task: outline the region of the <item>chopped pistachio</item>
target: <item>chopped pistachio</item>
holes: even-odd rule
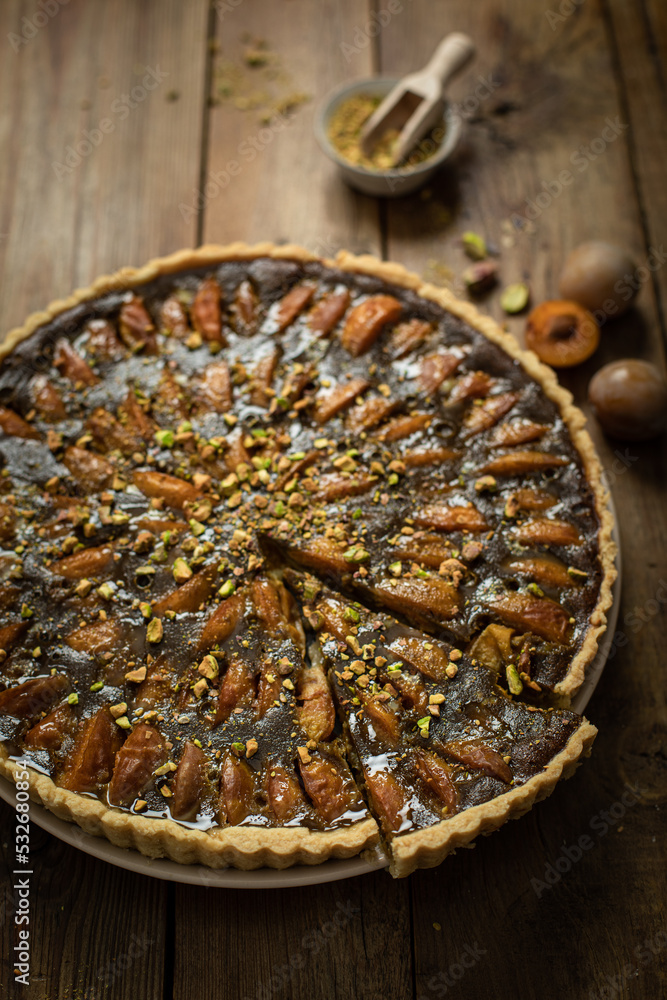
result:
[[[114,597],[115,587],[111,583],[105,582],[97,588],[96,593],[105,600],[110,600]]]
[[[540,588],[538,584],[534,582],[530,582],[527,586],[527,591],[537,597],[541,598],[545,596],[544,591]]]
[[[245,744],[239,741],[235,741],[237,742],[232,743],[231,749],[234,754],[240,757],[244,757],[246,750]]]
[[[149,619],[152,614],[152,610],[151,605],[147,602],[140,602],[138,607],[139,607],[140,612],[145,619]]]
[[[172,574],[176,583],[180,584],[185,582],[193,576],[193,571],[185,559],[178,557],[174,562],[172,568]]]
[[[214,679],[218,676],[219,670],[218,660],[212,655],[208,653],[202,660],[198,666],[198,672],[204,677],[210,680]]]
[[[474,487],[477,492],[494,492],[497,488],[497,481],[492,475],[483,475],[475,481]]]
[[[125,729],[131,729],[131,725],[130,721],[126,715],[122,715],[116,719],[116,723],[120,728]]]
[[[429,730],[431,719],[430,715],[418,720],[417,723],[421,737],[428,738],[429,734]]]
[[[34,610],[29,607],[26,603],[23,603],[21,607],[21,617],[24,619],[28,619],[34,615]]]
[[[588,578],[588,574],[580,569],[570,566],[567,570],[568,575],[577,583],[585,583]]]
[[[228,580],[219,588],[218,593],[222,598],[226,598],[232,595],[236,588],[235,584],[232,580]]]
[[[250,758],[257,752],[258,748],[258,743],[256,739],[252,738],[246,741],[246,757]]]
[[[487,247],[483,237],[471,231],[467,231],[462,234],[461,240],[465,254],[473,260],[482,260],[486,258],[487,254]]]
[[[189,521],[189,525],[191,530],[196,537],[198,537],[206,531],[206,526],[192,517]]]
[[[159,430],[155,432],[155,439],[161,447],[171,449],[174,444],[174,432],[171,430]]]
[[[360,617],[358,613],[355,609],[349,607],[344,611],[343,618],[347,621],[351,621],[357,624],[360,620]]]
[[[148,642],[153,643],[159,643],[163,637],[163,627],[161,619],[155,618],[148,622],[146,637]]]
[[[507,286],[501,294],[500,299],[501,308],[507,313],[511,315],[521,313],[529,303],[530,293],[528,285],[524,283],[515,283]]]
[[[202,677],[194,684],[192,689],[194,694],[197,698],[201,698],[208,690],[208,683],[206,679]]]
[[[69,705],[74,705],[78,704],[79,697],[77,692],[73,692],[68,695],[67,701]]]
[[[88,596],[91,591],[93,587],[93,583],[89,580],[84,578],[85,579],[80,580],[76,587],[74,592],[80,597],[84,598]]]
[[[506,676],[510,693],[514,695],[520,695],[523,689],[523,683],[514,664],[509,663],[506,668]]]
[[[96,681],[90,685],[90,691],[95,692],[101,690],[104,686],[104,681]]]
[[[125,675],[125,680],[134,683],[140,683],[145,680],[147,671],[146,667],[143,666],[136,669],[129,671]]]

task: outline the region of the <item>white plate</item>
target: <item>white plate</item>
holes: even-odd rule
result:
[[[232,869],[215,870],[199,865],[182,865],[166,859],[150,859],[133,850],[116,847],[105,839],[91,836],[75,825],[59,819],[47,810],[32,801],[30,807],[30,820],[59,839],[95,857],[127,870],[169,881],[214,887],[237,888],[282,888],[331,882],[369,873],[387,867],[389,863],[379,848],[375,850],[376,858],[370,862],[357,857],[345,860],[333,860],[314,866],[296,866],[282,870],[264,868],[246,872]],[[614,516],[614,537],[618,550],[616,565],[618,573],[613,589],[613,601],[608,616],[608,625],[583,685],[572,703],[572,709],[582,715],[601,676],[612,644],[619,612],[621,585],[621,554],[613,500],[609,506]],[[15,808],[15,789],[12,783],[0,776],[0,798]]]

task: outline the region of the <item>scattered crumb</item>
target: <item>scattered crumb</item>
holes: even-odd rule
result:
[[[213,77],[213,91],[208,103],[213,105],[227,104],[244,113],[257,112],[259,124],[267,124],[277,115],[287,115],[304,103],[310,100],[310,95],[295,89],[292,77],[283,67],[281,57],[270,49],[266,40],[245,33],[241,39],[245,46],[240,62],[219,56],[215,61]],[[212,51],[217,52],[220,46],[212,44],[217,40],[212,40],[209,44]]]
[[[433,924],[433,928],[437,931],[441,931],[441,924],[437,922],[434,922]]]

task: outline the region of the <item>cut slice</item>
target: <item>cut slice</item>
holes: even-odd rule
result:
[[[391,873],[403,877],[418,867],[436,866],[448,853],[527,811],[533,803],[547,796],[560,778],[570,776],[580,758],[588,754],[597,730],[572,712],[536,708],[516,701],[497,685],[495,673],[448,645],[403,625],[385,613],[376,613],[327,589],[314,580],[291,573],[290,580],[308,599],[303,610],[317,636],[318,652],[329,673],[336,702],[370,806],[379,823],[391,857]]]

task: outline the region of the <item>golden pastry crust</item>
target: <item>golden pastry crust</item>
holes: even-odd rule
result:
[[[218,869],[229,867],[246,870],[264,867],[282,869],[295,865],[317,865],[331,858],[349,858],[376,844],[379,839],[377,823],[370,817],[352,825],[322,832],[300,827],[267,828],[247,826],[227,827],[213,827],[205,831],[186,827],[172,820],[149,818],[105,806],[100,800],[57,787],[50,778],[27,766],[31,797],[61,819],[75,823],[90,835],[106,837],[115,846],[135,849],[149,858],[167,858],[182,864],[201,864]],[[22,766],[9,758],[5,748],[0,743],[0,773],[15,784],[17,772],[22,771]]]
[[[150,857],[167,857],[182,864],[199,863],[216,868],[231,866],[243,869],[262,867],[284,868],[296,864],[316,865],[329,858],[351,857],[379,842],[378,825],[370,817],[351,826],[323,832],[296,827],[280,828],[240,827],[197,830],[166,820],[148,818],[107,807],[101,801],[59,788],[48,777],[29,769],[31,796],[61,818],[74,822],[93,835],[104,836],[117,846],[134,848]],[[430,285],[399,265],[341,251],[335,260],[324,260],[323,264],[369,275],[409,289],[438,304],[477,330],[515,359],[558,406],[581,458],[594,495],[599,522],[598,542],[602,576],[598,598],[583,644],[572,660],[569,671],[555,688],[555,693],[569,699],[581,685],[606,625],[606,614],[612,602],[616,548],[611,536],[613,523],[601,469],[581,411],[573,405],[570,393],[559,385],[554,372],[521,346],[491,319],[443,289]],[[584,720],[567,745],[543,771],[522,786],[427,829],[393,840],[392,875],[403,876],[417,868],[437,865],[448,853],[527,811],[533,803],[548,795],[560,778],[569,776],[582,756],[588,754],[597,730]],[[0,361],[42,326],[78,304],[112,291],[134,289],[164,274],[234,260],[250,260],[261,257],[308,262],[322,259],[298,246],[236,243],[225,246],[209,245],[153,260],[140,268],[124,268],[31,315],[21,327],[11,330],[0,347]],[[0,744],[0,773],[13,781],[17,767]]]
[[[471,807],[461,813],[425,829],[394,838],[391,844],[391,874],[395,877],[404,877],[416,869],[434,867],[458,848],[468,845],[480,835],[487,835],[511,819],[516,819],[525,814],[533,804],[549,796],[558,782],[571,776],[582,758],[589,755],[598,729],[584,720],[568,741],[564,749],[552,759],[542,772],[532,777],[524,784],[481,805]]]

